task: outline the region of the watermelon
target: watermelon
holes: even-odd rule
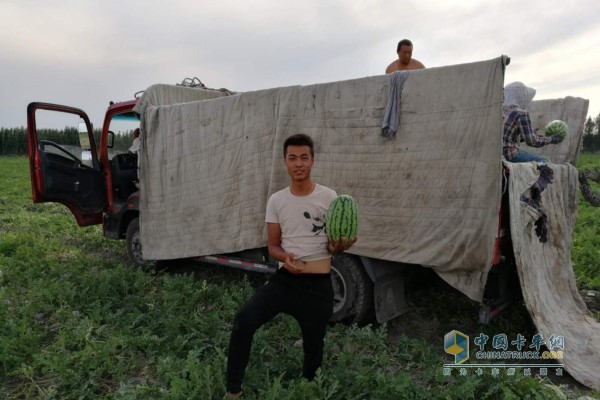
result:
[[[329,208],[326,219],[326,230],[328,238],[334,242],[341,238],[345,238],[351,240],[357,236],[358,220],[358,210],[356,200],[349,195],[341,195],[334,199]]]
[[[557,135],[563,139],[566,137],[568,131],[568,127],[566,123],[563,121],[559,120],[555,120],[548,123],[545,128],[545,132],[546,136],[550,136]]]

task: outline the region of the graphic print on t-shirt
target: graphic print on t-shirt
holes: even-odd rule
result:
[[[311,219],[313,227],[311,232],[315,233],[315,236],[318,235],[324,230],[326,217],[324,214],[319,214],[318,216],[312,217],[310,213],[306,210],[303,214],[306,219]]]

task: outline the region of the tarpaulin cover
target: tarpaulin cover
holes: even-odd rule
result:
[[[571,164],[548,164],[553,173],[552,181],[545,186],[538,183],[542,175],[534,163],[506,164],[510,171],[509,187],[511,236],[524,299],[530,314],[548,349],[563,352],[564,358],[557,361],[563,363],[566,370],[578,381],[592,388],[600,389],[600,374],[598,368],[600,357],[600,324],[590,314],[577,289],[570,253],[576,219],[579,194],[577,172]],[[554,343],[551,337],[564,339],[561,347],[560,339]],[[539,229],[541,223],[546,229]]]
[[[567,162],[575,165],[579,155],[586,117],[588,112],[589,100],[581,98],[568,96],[562,99],[552,99],[533,101],[528,109],[534,130],[539,135],[544,135],[545,128],[546,124],[554,120],[561,120],[567,123],[568,128],[568,132],[565,140],[558,145],[550,145],[539,148],[530,147],[524,142],[520,144],[522,149],[533,154],[544,156],[548,157],[552,163],[562,163]]]
[[[264,215],[267,198],[290,182],[283,164],[282,146],[285,138],[296,133],[307,133],[315,140],[317,153],[313,176],[315,181],[357,198],[360,213],[359,240],[351,250],[354,254],[385,260],[430,266],[451,285],[475,300],[481,300],[492,258],[498,227],[498,214],[502,176],[501,169],[503,80],[505,57],[491,60],[408,72],[399,97],[400,111],[398,132],[391,138],[381,137],[381,126],[390,88],[390,76],[379,76],[329,83],[268,89],[226,96],[223,92],[157,84],[147,90],[135,109],[141,114],[143,141],[140,162],[140,176],[142,196],[141,233],[145,259],[167,259],[233,252],[266,246]],[[569,124],[571,133],[562,144],[543,147],[554,162],[575,160],[588,100],[567,98],[534,102],[531,107],[533,125],[542,126],[552,119],[563,119]]]
[[[451,284],[472,298],[481,299],[492,257],[497,230],[501,181],[502,95],[505,58],[413,71],[407,76],[401,95],[399,132],[391,139],[382,138],[381,127],[391,79],[385,75],[330,83],[269,89],[206,100],[178,102],[167,85],[149,87],[136,108],[141,115],[143,137],[140,170],[142,200],[141,215],[141,236],[145,259],[166,259],[232,252],[266,246],[264,217],[267,198],[290,183],[284,166],[282,146],[285,138],[296,133],[307,133],[316,141],[316,162],[313,172],[314,181],[357,198],[360,213],[359,238],[351,253],[374,258],[430,266]]]

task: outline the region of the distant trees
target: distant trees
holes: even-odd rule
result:
[[[0,156],[20,156],[28,154],[27,131],[23,126],[19,128],[0,128]],[[38,139],[51,141],[61,145],[66,145],[79,146],[79,138],[78,129],[73,127],[66,127],[62,130],[54,129],[38,129]],[[133,138],[133,130],[124,134],[116,134],[114,137],[114,143],[113,150],[120,152],[125,152],[131,145]],[[94,134],[95,144],[99,145],[101,133],[100,129],[95,129]]]
[[[26,132],[25,128],[21,127],[22,128],[0,128],[0,156],[13,155],[22,155],[27,154],[27,139]]]
[[[584,126],[584,133],[582,141],[582,152],[589,153],[600,153],[600,113],[593,119],[589,116]]]

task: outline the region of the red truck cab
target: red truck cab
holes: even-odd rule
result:
[[[115,103],[111,103],[106,113],[101,131],[95,131],[86,113],[80,109],[66,106],[37,102],[29,104],[27,112],[28,124],[28,148],[30,164],[33,202],[37,203],[46,202],[56,202],[65,205],[73,213],[79,226],[88,226],[102,223],[105,236],[117,239],[125,238],[129,224],[139,216],[139,191],[137,187],[137,154],[129,153],[134,128],[139,127],[139,117],[133,110],[137,100]],[[60,126],[60,130],[47,127]]]

